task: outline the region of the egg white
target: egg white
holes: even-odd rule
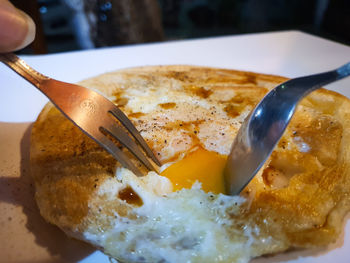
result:
[[[122,168],[117,170],[116,180],[104,182],[107,185],[101,185],[98,193],[102,195],[108,190],[111,197],[111,190],[117,194],[119,190],[129,186],[139,195],[143,202],[141,206],[134,206],[132,210],[133,217],[123,217],[117,214],[114,224],[113,229],[99,234],[86,231],[83,237],[91,242],[103,246],[106,253],[122,261],[141,262],[166,262],[200,262],[204,259],[208,262],[247,262],[251,256],[252,232],[258,233],[259,229],[246,226],[242,231],[238,232],[229,227],[236,223],[230,218],[230,214],[235,214],[239,212],[240,205],[245,202],[244,198],[238,196],[214,195],[210,193],[206,193],[200,188],[200,184],[196,184],[190,189],[185,189],[173,193],[171,182],[166,178],[151,172],[145,177],[138,177],[128,170]]]

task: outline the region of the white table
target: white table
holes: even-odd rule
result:
[[[63,81],[74,82],[106,72],[127,67],[150,65],[181,64],[201,65],[244,70],[293,77],[329,70],[350,61],[350,47],[296,31],[281,32],[222,37],[129,46],[37,56],[22,56],[28,63],[40,72]],[[42,94],[3,65],[0,65],[0,262],[79,262],[109,262],[108,258],[87,245],[68,238],[56,228],[46,223],[40,216],[33,200],[33,190],[30,186],[31,181],[28,171],[28,151],[30,127],[47,100]],[[286,253],[267,259],[257,259],[253,262],[327,262],[348,263],[350,259],[350,224],[348,224],[344,235],[338,243],[325,250]],[[350,98],[350,78],[326,87],[339,92]]]

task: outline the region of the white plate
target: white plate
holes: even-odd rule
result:
[[[185,41],[179,41],[156,44],[138,45],[87,51],[38,56],[23,56],[29,64],[44,74],[65,81],[74,82],[106,72],[127,67],[149,65],[182,64],[203,65],[252,71],[294,77],[329,70],[350,61],[350,47],[295,31],[223,37]],[[101,253],[82,243],[68,238],[55,227],[48,224],[41,218],[33,200],[33,190],[28,172],[28,152],[30,125],[35,119],[47,100],[42,94],[4,66],[0,64],[0,262],[109,262],[108,258]],[[350,256],[350,224],[348,224],[344,235],[337,243],[328,248],[315,251],[284,253],[271,258],[257,259],[253,262],[324,262],[348,263]],[[350,97],[350,79],[345,79],[326,87]]]

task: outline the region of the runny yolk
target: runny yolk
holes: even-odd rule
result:
[[[226,162],[226,156],[210,151],[208,151],[202,148],[198,148],[198,149],[188,154],[181,160],[173,164],[164,170],[160,175],[167,177],[173,184],[175,191],[185,188],[191,188],[196,181],[201,182],[202,188],[205,192],[220,193],[225,193],[223,174],[224,167]]]

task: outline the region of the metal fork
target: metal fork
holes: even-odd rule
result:
[[[239,194],[244,188],[253,178],[265,162],[282,136],[292,117],[300,100],[313,91],[323,86],[346,77],[350,75],[350,62],[337,69],[318,74],[291,79],[279,85],[270,91],[259,103],[252,111],[245,120],[239,130],[232,145],[225,168],[224,175],[227,193],[231,195]]]
[[[116,139],[132,153],[148,170],[159,171],[160,163],[140,134],[128,118],[115,104],[96,92],[77,85],[63,82],[47,77],[36,71],[29,66],[21,59],[13,53],[8,53],[4,54],[0,54],[0,61],[5,64],[37,88],[48,97],[51,101],[62,113],[85,133],[106,150],[125,167],[129,169],[138,176],[142,176],[143,174],[118,146],[108,137],[111,136]],[[133,136],[134,140],[128,133],[128,132]],[[121,126],[116,119],[122,124]],[[122,126],[126,127],[126,131]]]

